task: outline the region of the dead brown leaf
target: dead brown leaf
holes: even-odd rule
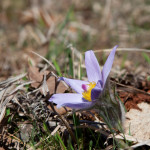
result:
[[[119,93],[119,95],[121,99],[124,103],[127,110],[128,112],[131,108],[141,110],[138,106],[137,104],[142,103],[140,102],[145,102],[150,103],[150,96],[148,95],[146,95],[142,93],[131,93],[123,91]]]
[[[73,110],[71,108],[67,107],[56,108],[58,107],[56,106],[54,106],[55,111],[59,114],[62,115],[66,114],[68,111]],[[48,107],[51,111],[52,109],[50,105],[49,104]]]
[[[50,94],[53,94],[55,91],[55,87],[56,89],[56,93],[64,93],[68,88],[64,85],[62,81],[59,82],[57,86],[56,87],[57,82],[56,84],[57,80],[56,77],[52,76],[47,80],[48,89],[49,87]]]
[[[36,81],[33,83],[31,83],[31,86],[35,88],[39,88],[38,87],[42,81],[43,79],[43,75],[40,73],[38,68],[37,67],[29,66],[28,71],[28,76],[31,81]]]
[[[34,88],[39,88],[39,85],[41,88],[42,84],[42,83],[44,75],[48,75],[50,73],[49,71],[39,72],[39,69],[37,67],[29,66],[28,72],[28,76],[31,81],[36,81],[33,83],[31,83],[31,86]],[[47,79],[46,83],[48,87],[50,95],[56,93],[63,93],[68,89],[62,81],[61,80],[58,84],[57,79],[55,76],[52,75]],[[43,91],[41,90],[40,91],[43,95]]]

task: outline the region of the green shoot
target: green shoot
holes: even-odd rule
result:
[[[143,56],[145,60],[149,65],[150,63],[150,58],[146,53],[142,53]]]

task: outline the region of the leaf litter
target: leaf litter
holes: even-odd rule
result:
[[[65,135],[65,127],[57,113],[61,114],[67,119],[68,123],[72,125],[72,117],[69,117],[70,109],[62,108],[58,110],[55,105],[54,108],[56,113],[53,112],[51,107],[45,99],[44,95],[49,91],[50,96],[55,90],[56,82],[56,72],[54,73],[50,71],[41,72],[41,67],[35,69],[31,67],[34,70],[31,74],[35,71],[40,77],[30,75],[31,79],[29,79],[29,70],[28,72],[27,81],[21,78],[17,80],[13,76],[10,83],[7,81],[1,82],[0,86],[2,97],[0,106],[2,107],[1,113],[0,136],[2,137],[0,142],[8,146],[4,149],[24,147],[23,140],[27,141],[31,139],[31,135],[27,136],[26,138],[22,137],[24,130],[21,125],[29,125],[29,127],[34,128],[32,123],[35,119],[37,122],[37,128],[40,128],[44,134],[42,122],[46,119],[48,122],[53,135],[55,135],[57,131]],[[129,13],[135,19],[135,23],[139,28],[149,21],[146,18],[142,12],[149,12],[148,5],[145,8],[137,7],[134,12],[129,2],[127,0],[122,6],[122,1],[114,2],[110,5],[109,1],[107,1],[107,5],[103,5],[98,8],[99,4],[95,6],[95,1],[93,8],[94,12],[102,12],[102,23],[104,27],[100,26],[103,31],[107,24],[108,28],[106,31],[101,32],[100,36],[104,38],[100,41],[98,37],[97,47],[109,45],[117,33],[122,33],[117,36],[123,46],[127,46],[149,48],[149,35],[149,30],[142,29],[140,32],[128,33],[128,25],[120,17],[125,16]],[[6,28],[6,33],[4,32],[2,40],[11,45],[9,41],[17,42],[18,48],[23,48],[23,53],[38,48],[44,56],[45,52],[45,45],[52,35],[57,36],[54,30],[55,25],[59,24],[61,20],[65,19],[57,14],[51,12],[50,15],[46,9],[37,9],[35,6],[30,9],[22,12],[21,17],[16,16],[20,19],[24,26],[19,35],[15,34]],[[143,102],[149,103],[149,96],[145,93],[149,93],[150,88],[147,85],[147,81],[141,74],[142,72],[146,72],[144,66],[138,74],[140,78],[142,77],[141,81],[137,80],[134,80],[135,74],[131,73],[133,63],[132,65],[129,61],[125,65],[126,69],[125,72],[130,72],[130,77],[126,78],[116,77],[119,81],[115,81],[117,86],[117,90],[128,111],[134,111],[138,114],[143,112],[143,107],[147,107]],[[4,58],[1,58],[1,62],[0,68],[2,77],[1,80],[6,78],[15,73],[14,70],[17,70],[17,74],[24,71],[22,69],[19,73],[17,69],[22,67],[24,60],[17,60],[21,57],[19,52],[14,52],[16,57],[13,57],[11,52],[4,54],[5,50],[10,48],[7,46],[1,46],[0,51],[2,50]],[[68,32],[68,37],[73,39],[75,41],[78,39],[76,35],[78,28],[94,35],[100,30],[92,27],[89,25],[85,25],[89,22],[95,22],[95,20],[91,21],[91,17],[84,15],[79,18],[87,18],[85,23],[71,22],[69,25],[69,29],[64,29],[64,33]],[[95,119],[96,112],[89,112],[85,111],[84,113],[79,112],[78,115],[82,121],[88,122],[82,125],[85,127],[89,127],[89,122],[92,124],[91,128],[95,131],[99,131],[99,126],[95,126],[94,121],[102,121],[101,118]],[[88,11],[85,12],[91,11],[88,2],[85,6],[83,2],[75,2],[75,9],[80,11],[83,9]],[[39,29],[35,30],[39,17],[42,17],[47,28],[46,32]],[[74,77],[80,77],[80,71],[79,73],[81,58],[73,63],[75,72]],[[148,143],[147,141],[143,142],[139,139],[134,141],[134,147],[138,147],[143,144],[143,145]],[[24,48],[24,43],[33,39],[37,44],[31,44]],[[118,15],[118,20],[122,20],[115,24],[112,21],[115,17],[116,12]],[[124,8],[120,10],[116,9],[113,13],[110,11],[111,5],[116,8],[117,7]],[[4,22],[4,26],[8,19],[4,14],[1,22]],[[11,134],[8,132],[14,131],[13,126],[19,127],[19,131],[16,131]],[[102,135],[108,136],[110,133],[107,128],[102,128],[102,131],[106,131],[108,133]],[[8,108],[11,108],[11,114],[4,116]],[[62,82],[62,94],[67,89]],[[9,124],[8,121],[10,117],[15,124]],[[127,16],[124,20],[130,22],[131,18]],[[118,32],[108,32],[111,30],[116,29],[117,26]],[[93,13],[95,19],[100,21],[98,16]],[[5,61],[9,54],[11,56],[9,61]],[[141,23],[141,17],[136,17],[142,14],[143,21]],[[64,35],[59,35],[60,40],[64,38]],[[129,141],[133,141],[128,136],[125,138]],[[44,140],[36,144],[37,148]],[[143,87],[139,87],[137,83],[140,85],[142,80]],[[108,24],[105,18],[108,18],[109,22],[113,23]],[[59,9],[59,5],[56,5],[57,8],[51,7],[55,9]],[[68,5],[61,5],[66,9]],[[23,120],[21,119],[28,116],[28,119]],[[130,133],[134,136],[134,130]],[[29,25],[34,22],[35,26]],[[120,23],[124,24],[122,29]],[[128,5],[129,5],[128,9],[124,9]],[[28,126],[24,129],[28,131]],[[4,7],[8,8],[9,4]],[[130,24],[131,29],[132,31],[132,24]],[[137,59],[137,57],[132,58],[130,59]],[[38,64],[36,60],[34,64]],[[23,63],[16,64],[21,61]],[[112,146],[108,141],[108,145]],[[33,149],[29,145],[29,149]],[[139,109],[137,111],[133,108]],[[111,13],[110,17],[107,16]],[[110,33],[106,36],[107,32]],[[57,2],[51,2],[56,4]],[[104,9],[109,11],[103,11]],[[17,63],[11,63],[15,61]],[[116,68],[115,72],[118,72]],[[124,77],[124,74],[120,75]],[[128,135],[128,129],[126,134]],[[125,135],[119,135],[123,137]],[[7,35],[9,35],[7,40]],[[33,47],[32,49],[28,47]],[[131,49],[132,51],[136,49]],[[18,114],[18,116],[14,115]]]
[[[3,122],[5,119],[6,108],[12,108],[12,113],[18,113],[18,117],[29,117],[37,121],[38,126],[42,131],[43,125],[41,121],[46,118],[45,122],[48,122],[49,127],[53,129],[51,135],[55,135],[58,130],[63,133],[67,129],[74,140],[76,142],[74,133],[72,131],[69,124],[72,122],[66,115],[71,113],[71,109],[67,107],[65,108],[63,107],[59,109],[51,104],[48,104],[47,98],[54,93],[61,93],[68,92],[72,89],[69,89],[64,82],[57,81],[57,76],[54,72],[45,70],[39,71],[39,67],[29,66],[28,70],[28,74],[24,74],[14,77],[12,77],[7,80],[0,82],[1,92],[1,112],[0,114],[2,127],[1,134],[1,142],[7,139],[8,136],[11,137],[15,136],[15,140],[9,141],[7,145],[10,149],[12,143],[17,143],[20,147],[24,147],[24,144],[20,141],[28,142],[31,136],[31,131],[34,128],[31,122],[25,121],[21,123],[17,122],[16,121],[16,125],[19,129],[21,141],[16,134],[10,136],[7,130],[13,128],[12,125],[7,125],[7,121]],[[130,112],[127,112],[126,117],[125,124],[124,122],[125,134],[128,135],[129,133],[129,128],[131,133],[131,137],[135,138],[134,143],[141,143],[145,140],[149,140],[149,133],[147,132],[148,128],[145,132],[144,137],[140,135],[142,130],[141,129],[142,127],[146,129],[145,125],[149,123],[148,119],[146,123],[143,120],[141,123],[141,118],[147,117],[148,113],[149,105],[140,102],[145,102],[149,103],[149,96],[142,93],[135,92],[135,90],[132,94],[132,89],[129,94],[129,92],[123,92],[126,88],[121,89],[119,84],[117,89],[119,93],[120,99],[124,102],[126,109]],[[96,111],[88,111],[76,113],[81,117],[81,126],[78,128],[91,128],[91,129],[101,133],[101,134],[109,139],[110,133],[108,129],[105,125],[102,120],[98,115]],[[144,90],[145,91],[149,91],[149,82],[144,80],[140,81],[142,84],[139,83]],[[100,126],[95,126],[95,114],[99,118],[98,121],[100,124]],[[131,138],[126,136],[126,140],[132,141]],[[126,86],[131,84],[128,81],[125,85]],[[28,80],[22,80],[24,76]],[[132,83],[132,84],[136,89],[137,83],[136,85]],[[140,129],[134,127],[137,127],[138,122]],[[116,139],[121,139],[117,136],[116,134]],[[82,120],[86,120],[82,124]],[[13,119],[14,115],[10,118]],[[146,143],[147,146],[150,143]],[[59,121],[61,120],[64,124]],[[128,104],[127,102],[132,102]],[[139,135],[141,138],[139,139]],[[127,81],[126,79],[123,80]]]
[[[3,81],[0,83],[2,99],[1,104],[1,112],[0,116],[1,118],[1,122],[3,122],[6,110],[6,108],[12,108],[12,113],[18,113],[18,117],[29,117],[37,121],[38,126],[43,132],[43,125],[41,121],[44,119],[48,124],[51,129],[52,127],[52,135],[55,135],[58,130],[63,133],[67,129],[75,143],[76,143],[75,135],[69,125],[72,121],[66,116],[71,110],[70,108],[61,108],[59,109],[51,104],[48,104],[48,98],[54,93],[60,93],[69,92],[71,89],[68,88],[64,82],[57,81],[57,75],[52,71],[44,70],[46,69],[40,71],[40,68],[32,66],[28,66],[28,75],[24,74],[20,75],[16,77],[12,77],[7,80]],[[149,102],[149,96],[144,93],[138,93],[135,89],[143,90],[143,92],[148,92],[150,88],[149,87],[149,80],[139,80],[138,78],[133,80],[134,82],[130,79],[128,74],[125,78],[121,78],[118,85],[116,81],[116,83],[118,92],[120,97],[124,103],[128,111],[134,108],[138,108],[136,109],[142,110],[143,109],[136,104],[143,102]],[[81,119],[85,120],[85,123],[82,122],[80,128],[90,128],[96,132],[99,132],[103,135],[101,136],[108,137],[104,139],[109,139],[110,132],[105,123],[103,124],[102,118],[99,118],[98,113],[95,111],[88,113],[86,110],[85,113],[79,112],[78,114]],[[28,122],[25,121],[21,123],[17,122],[16,121],[16,125],[19,129],[21,141],[28,142],[31,136],[31,131],[34,127],[30,121]],[[2,141],[6,140],[8,136],[15,137],[15,141],[8,142],[8,147],[11,147],[12,142],[17,143],[20,147],[24,147],[24,144],[18,139],[17,135],[8,135],[11,134],[6,131],[9,129],[13,129],[12,125],[7,125],[5,120],[5,124],[3,124],[3,128],[1,132],[1,137]],[[100,125],[95,127],[95,115],[98,116],[98,122],[101,122]],[[141,143],[143,139],[137,139],[137,142],[134,141],[134,143]],[[134,130],[132,130],[132,137],[136,137],[138,133],[134,135]],[[128,128],[124,130],[128,135]],[[130,141],[132,138],[125,138]],[[129,93],[128,85],[131,89]],[[119,87],[124,84],[123,88]],[[26,76],[26,80],[22,79]],[[135,78],[134,75],[129,75],[131,76]],[[14,115],[10,118],[13,119]],[[89,124],[90,119],[92,122]],[[13,90],[9,90],[10,87]],[[92,117],[89,117],[91,113]],[[24,131],[27,131],[25,135]],[[115,80],[112,78],[113,82]],[[137,85],[137,80],[139,82]],[[128,92],[124,92],[127,90]],[[125,119],[125,123],[127,122]],[[133,125],[133,129],[135,128]]]

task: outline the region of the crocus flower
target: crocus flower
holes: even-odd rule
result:
[[[96,103],[99,99],[102,92],[105,86],[106,81],[112,67],[113,62],[115,54],[116,48],[119,46],[115,46],[108,57],[106,61],[102,70],[101,72],[100,67],[95,55],[93,51],[91,50],[85,52],[85,63],[88,80],[89,81],[86,81],[71,79],[63,77],[60,78],[60,80],[62,80],[68,84],[76,93],[72,93],[54,94],[49,100],[49,101],[54,103],[57,104],[57,108],[59,108],[62,106],[66,106],[77,110],[80,109],[86,109],[91,107],[96,104]]]

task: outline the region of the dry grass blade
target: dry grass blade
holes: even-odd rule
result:
[[[150,50],[148,49],[132,48],[117,48],[116,51],[123,51],[136,52],[141,52],[150,53]],[[101,49],[99,50],[94,50],[95,53],[104,52],[102,51],[106,52],[109,52],[113,50],[111,49]]]
[[[6,104],[11,100],[12,96],[8,96],[8,93],[13,90],[11,89],[14,89],[14,85],[13,85],[9,86],[9,87],[5,89],[5,88],[0,91],[0,123],[2,121],[5,115],[6,108]]]
[[[23,144],[23,142],[17,137],[12,134],[8,133],[9,136],[15,138],[13,139],[19,142],[19,143]]]
[[[0,109],[0,124],[3,119],[5,115],[6,110],[6,106]]]
[[[20,85],[16,87],[16,83],[14,83],[26,76],[26,72],[25,74],[22,74],[15,77],[12,77],[6,80],[7,81],[2,81],[0,84],[1,88],[2,87],[0,91],[0,101],[1,99],[0,104],[0,122],[1,122],[5,115],[6,107],[9,102],[15,97],[15,93],[20,90],[21,90],[23,86],[27,85],[32,83],[34,81],[27,82]]]
[[[90,26],[86,24],[79,22],[81,23],[73,21],[71,22],[70,22],[69,26],[75,28],[80,29],[85,32],[90,33],[93,35],[95,35],[98,31],[94,28],[93,28]]]
[[[121,133],[114,136],[116,137],[114,138],[119,139],[123,139],[121,140],[127,139],[125,140],[130,141],[135,143],[139,142],[137,139],[132,136],[128,135],[126,135]],[[110,134],[112,135],[109,135],[109,138],[113,138],[114,135]]]
[[[72,56],[73,66],[73,78],[77,78],[76,77],[79,79],[80,79],[81,73],[82,58],[82,53],[74,47],[73,48],[72,44],[70,44],[66,47],[70,48]]]
[[[11,100],[13,99],[14,95],[10,95],[12,96],[8,96],[4,101],[1,106],[2,110],[10,101]]]
[[[111,0],[106,0],[106,4],[104,10],[103,16],[100,23],[104,26],[108,24],[109,16],[110,18],[111,6],[112,5],[111,2],[112,4]]]
[[[148,145],[146,146],[150,146],[150,140],[146,140],[148,141],[141,142],[130,147],[135,148],[137,148],[141,146]]]
[[[16,87],[9,95],[11,95],[18,91],[19,90],[20,90],[26,85],[28,85],[34,82],[35,81],[31,81],[24,83]]]
[[[0,82],[0,87],[4,86],[5,84],[7,86],[8,85],[20,79],[21,79],[26,76],[26,72],[25,74],[22,74],[15,77],[12,77],[4,81]]]
[[[46,75],[44,75],[44,77],[42,87],[42,91],[44,96],[46,96],[49,91],[49,90],[46,80]]]
[[[59,124],[51,133],[51,135],[53,135],[58,131],[61,126]]]
[[[56,71],[55,67],[52,63],[42,56],[37,53],[33,51],[31,51],[32,53],[38,56],[44,60],[46,62]]]
[[[55,24],[52,18],[48,13],[47,11],[43,10],[42,9],[41,15],[43,19],[49,28],[48,32],[47,33],[47,41],[49,41],[53,32],[54,32],[55,26]]]

